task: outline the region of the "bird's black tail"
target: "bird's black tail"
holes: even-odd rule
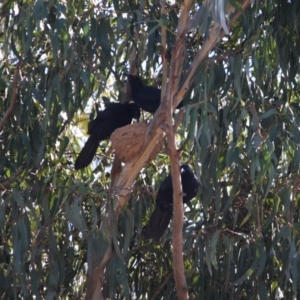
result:
[[[173,212],[173,208],[171,205],[169,208],[162,210],[157,204],[150,218],[149,222],[146,227],[145,236],[147,238],[151,238],[157,240],[161,238],[167,228],[172,217]]]
[[[84,168],[90,164],[93,159],[94,155],[95,156],[97,149],[99,145],[99,140],[94,137],[95,136],[90,136],[85,144],[76,160],[75,165],[75,170],[81,169]]]

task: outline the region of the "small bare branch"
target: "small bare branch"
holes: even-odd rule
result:
[[[184,300],[188,299],[188,291],[186,282],[184,264],[182,252],[183,252],[182,245],[182,231],[184,215],[183,211],[182,192],[182,188],[180,172],[180,158],[179,153],[176,148],[176,132],[170,129],[167,133],[168,146],[171,164],[171,172],[173,191],[173,204],[174,208],[173,227],[173,255],[174,275],[178,297],[177,299]],[[168,91],[167,90],[166,113],[166,123],[170,128],[174,128],[173,126],[172,115],[175,107],[174,102],[176,102],[176,96],[178,89],[183,66],[183,62],[185,57],[185,35],[187,28],[187,24],[189,20],[189,14],[192,3],[192,0],[186,0],[182,6],[177,29],[178,33],[172,56],[170,67]]]
[[[102,277],[104,273],[104,270],[112,254],[112,244],[110,243],[103,258],[99,264],[92,270],[92,274],[89,275],[87,279],[86,284],[86,294],[85,299],[88,300],[103,300],[102,289],[103,284],[102,283],[103,279]]]
[[[161,101],[166,101],[163,99],[165,99],[167,87],[167,41],[166,27],[163,25],[161,28],[161,35],[162,55],[162,82],[161,97]],[[166,8],[166,4],[165,1],[161,0],[160,2],[161,6],[161,16],[163,19],[164,15],[165,17],[167,12]]]
[[[185,114],[185,110],[181,109],[179,113],[178,119],[176,121],[174,127],[174,131],[177,132],[177,130],[182,121]]]
[[[223,36],[224,38],[225,32],[222,30],[220,30],[219,26],[215,26],[215,27],[211,29],[208,40],[204,44],[195,57],[188,71],[184,81],[179,90],[177,94],[176,100],[175,107],[181,102],[184,96],[188,90],[190,86],[192,79],[201,63],[207,58],[209,53],[216,45]],[[233,14],[230,20],[227,27],[231,29],[238,18],[239,18],[242,12],[238,11]],[[251,0],[245,0],[241,6],[244,11],[251,5]]]
[[[12,114],[16,101],[17,90],[18,76],[20,64],[18,63],[16,66],[13,79],[12,93],[10,106],[4,115],[1,121],[0,122],[0,132],[2,131],[5,123],[10,115]]]
[[[115,156],[112,167],[111,174],[111,188],[115,187],[114,183],[117,181],[121,173],[122,169],[121,165],[121,161],[119,157],[115,154]]]
[[[150,300],[155,300],[157,296],[158,296],[165,286],[173,276],[173,272],[170,272],[166,277],[164,280],[155,292],[153,296],[152,296]]]
[[[23,166],[20,166],[16,171],[14,175],[13,175],[4,182],[2,184],[0,183],[1,184],[0,189],[1,191],[1,189],[5,190],[9,188],[10,186],[17,178],[23,170],[24,169]]]

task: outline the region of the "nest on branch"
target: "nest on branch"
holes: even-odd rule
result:
[[[145,144],[146,130],[147,132],[148,124],[146,123],[135,123],[117,129],[113,132],[110,138],[112,146],[115,151],[117,156],[124,162],[128,162],[132,160],[139,155],[142,149],[144,148]],[[155,158],[157,154],[161,151],[163,144],[163,139],[161,138],[157,143],[154,148],[147,161],[148,163]]]

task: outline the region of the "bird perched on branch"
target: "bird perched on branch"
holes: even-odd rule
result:
[[[84,168],[90,164],[96,152],[100,142],[104,140],[109,139],[111,134],[118,128],[125,126],[131,123],[133,118],[134,118],[138,121],[140,117],[140,109],[138,105],[134,103],[109,103],[103,111],[100,111],[95,119],[89,123],[88,128],[88,133],[90,136],[85,144],[76,160],[75,165],[75,170]]]
[[[157,88],[150,86],[145,86],[142,81],[138,76],[125,73],[129,81],[130,88],[131,92],[131,97],[134,102],[142,109],[146,111],[151,113],[155,113],[160,104],[161,98],[161,90]],[[182,103],[181,103],[176,107],[178,108],[182,107]]]
[[[161,238],[168,226],[173,214],[173,193],[172,180],[171,175],[168,175],[161,184],[158,191],[156,199],[156,205],[154,210],[146,227],[145,234],[146,238],[151,238],[157,240]],[[183,204],[188,202],[195,197],[199,186],[199,182],[191,169],[188,164],[184,164],[180,166],[183,197]]]

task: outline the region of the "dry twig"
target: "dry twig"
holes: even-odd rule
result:
[[[0,132],[1,132],[4,126],[4,125],[8,118],[12,113],[16,102],[17,88],[18,79],[19,67],[21,65],[17,64],[15,70],[13,80],[12,92],[11,101],[10,105],[8,109],[0,122]]]

